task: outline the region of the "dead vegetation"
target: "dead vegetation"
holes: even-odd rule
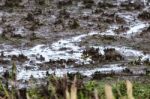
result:
[[[103,55],[100,53],[98,48],[94,49],[96,48],[90,48],[83,51],[83,57],[90,57],[91,58],[93,62],[98,62],[99,63],[104,62],[119,61],[124,59],[123,56],[118,53],[115,49],[111,48],[104,49],[104,55]]]
[[[21,3],[21,0],[6,0],[5,2],[5,6],[8,7],[15,7],[19,6],[19,3]]]
[[[11,60],[13,61],[24,62],[29,60],[28,57],[22,54],[20,54],[17,56],[15,55],[11,56]]]
[[[144,11],[138,15],[138,18],[145,20],[149,20],[150,18],[150,12],[148,11]]]
[[[121,8],[122,6],[124,10],[131,10],[129,11],[136,10],[140,10],[145,7],[144,6],[143,2],[139,1],[132,1],[134,2],[130,1],[126,1],[122,3],[121,4]]]
[[[129,99],[140,98],[140,94],[142,94],[137,91],[141,91],[140,89],[138,90],[137,88],[141,88],[143,89],[142,85],[140,85],[135,83],[133,84],[128,80],[125,82],[120,82],[113,84],[106,84],[102,82],[97,83],[94,81],[90,81],[85,83],[75,77],[74,80],[69,80],[66,76],[62,78],[58,78],[54,76],[50,76],[47,80],[47,81],[46,85],[44,85],[33,87],[20,89],[14,88],[16,87],[12,85],[12,89],[11,90],[7,88],[7,86],[1,83],[1,93],[0,95],[2,99],[18,99],[19,96],[19,99],[38,99],[42,98],[46,99],[50,98],[57,99],[88,99],[92,98],[97,99],[109,99],[122,98]],[[149,98],[149,94],[148,96],[142,95],[142,97],[141,98]],[[142,93],[145,92],[146,94],[146,88],[144,87],[145,88]],[[147,87],[149,87],[148,85]],[[138,96],[135,96],[136,95]]]

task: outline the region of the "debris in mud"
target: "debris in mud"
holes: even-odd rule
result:
[[[104,24],[97,24],[97,28],[102,32],[106,31],[108,28],[108,24],[106,23],[102,23]],[[99,22],[101,20],[100,18]]]
[[[147,58],[143,60],[142,61],[142,57],[139,57],[138,59],[130,61],[128,64],[134,66],[144,65],[145,66],[150,66],[150,59],[148,58]]]
[[[28,13],[26,18],[25,19],[25,20],[30,21],[34,21],[35,19],[33,14],[32,13]]]
[[[138,76],[147,76],[147,71],[150,70],[146,67],[141,67],[143,66],[139,67],[138,66],[136,67],[131,67],[130,70],[132,72],[131,76],[135,76],[133,75]]]
[[[138,59],[136,60],[130,61],[128,64],[136,66],[134,65],[141,65],[142,63],[142,59],[141,61],[142,57],[138,57]]]
[[[149,27],[145,30],[148,32],[150,32],[150,24]]]
[[[4,52],[5,51],[1,51],[1,53],[0,57],[3,57],[1,58],[5,57]]]
[[[90,7],[94,6],[95,3],[94,0],[83,0],[83,5],[84,3],[85,8],[92,8]]]
[[[0,58],[0,64],[5,65],[3,64],[7,65],[11,63],[10,60],[6,60],[2,58]]]
[[[96,72],[92,75],[92,79],[102,80],[102,79],[107,77],[111,77],[115,76],[115,72],[112,71],[111,73],[106,73]]]
[[[122,33],[123,32],[127,32],[128,29],[129,31],[129,27],[127,27],[122,25],[120,26],[116,29],[113,31],[116,32],[118,34]]]
[[[129,74],[133,74],[133,72],[128,68],[126,68],[121,72]]]
[[[80,26],[78,20],[76,19],[71,19],[68,24],[71,29],[76,29]]]
[[[59,11],[58,19],[60,20],[61,19],[68,19],[70,17],[70,13],[65,10],[67,9],[63,9]],[[62,22],[61,21],[61,23],[62,23]]]
[[[118,38],[110,35],[111,36],[107,35],[109,36],[106,35],[103,35],[102,38],[104,40],[116,41],[117,39]]]
[[[67,59],[69,60],[62,59],[54,60],[50,59],[49,62],[44,63],[47,65],[50,65],[52,67],[59,67],[66,68],[66,66],[69,66],[77,64],[75,63],[76,61],[72,59]]]
[[[94,46],[92,45],[97,46],[103,46],[101,45],[106,46],[120,44],[124,45],[125,44],[129,44],[127,45],[132,44],[129,42],[131,41],[127,39],[127,38],[119,36],[107,35],[92,35],[94,36],[89,36],[82,40],[80,43],[82,46]],[[120,31],[119,35],[121,33]]]
[[[54,25],[56,25],[54,26],[59,25],[64,23],[62,19],[60,18],[59,18],[55,20]]]
[[[15,30],[15,28],[14,27],[10,25],[6,25],[3,30],[2,34],[0,35],[4,38],[11,38],[13,34],[13,33]]]
[[[14,38],[19,38],[17,39],[25,38],[20,34],[12,34],[11,37]]]
[[[97,14],[100,13],[104,13],[104,10],[101,8],[97,8],[92,12]]]
[[[104,18],[103,21],[109,24],[114,23],[116,21],[112,18]]]
[[[144,3],[143,2],[138,0],[136,1],[131,2],[131,0],[129,1],[130,0],[122,2],[120,6],[124,8],[124,10],[142,10],[140,9],[144,8]]]
[[[113,48],[106,48],[108,49],[104,49],[104,54],[105,52],[104,56],[105,54],[105,60],[112,61],[119,61],[124,59],[122,55]]]
[[[43,5],[47,3],[46,0],[35,0],[36,4],[41,5]]]
[[[34,18],[34,16],[33,18],[32,13],[37,16],[42,14],[42,9],[40,8],[36,8],[35,11],[34,10],[31,14],[31,18],[35,19]],[[28,19],[27,18],[29,17],[26,17],[27,21]],[[28,14],[30,14],[29,12]],[[30,19],[29,18],[29,20],[30,20]]]
[[[72,0],[64,0],[66,1],[62,0],[58,0],[57,5],[58,8],[63,8],[61,7],[67,6],[72,4]]]
[[[45,59],[41,54],[38,58],[37,56],[36,59],[41,61],[45,61]]]
[[[21,34],[19,34],[15,33],[16,29],[15,27],[10,25],[6,25],[3,29],[1,36],[3,39],[4,39],[16,38],[21,39],[25,37]]]
[[[146,73],[146,75],[150,76],[150,69],[148,70],[147,68]]]
[[[109,8],[113,8],[117,6],[116,4],[112,3],[112,1],[102,0],[98,2],[97,6],[100,8],[105,8],[103,9]]]
[[[143,62],[144,65],[146,65],[150,66],[150,59],[145,59]]]
[[[85,76],[78,72],[76,73],[67,73],[67,77],[70,79],[74,79],[74,78],[76,75],[77,79],[81,79],[85,78]]]
[[[17,55],[19,56],[14,55],[9,57],[11,57],[11,60],[15,61],[24,62],[29,60],[28,57],[22,54]]]
[[[110,24],[111,23],[123,24],[127,24],[126,23],[125,19],[124,19],[117,14],[117,11],[113,10],[111,11],[103,12],[102,14],[103,18],[99,18],[99,19],[101,22],[105,22]]]
[[[6,0],[5,2],[5,6],[8,7],[15,7],[19,6],[19,5],[21,2],[21,0]]]
[[[117,11],[113,10],[109,10],[111,11],[106,11],[102,13],[102,16],[104,16],[108,18],[112,18],[113,19],[116,15],[116,17],[120,17],[117,15]]]
[[[118,23],[118,24],[126,24],[126,21],[125,20],[117,15],[113,16],[115,17],[115,21],[116,21],[116,23]],[[115,16],[116,16],[116,17]]]
[[[36,20],[31,23],[28,28],[29,30],[34,31],[37,29],[38,29],[38,27],[42,25],[37,18]]]
[[[96,49],[92,47],[92,48],[87,49],[83,51],[83,57],[87,58],[90,57],[93,61],[97,61],[102,62],[104,58],[104,57],[100,52],[99,54],[99,49],[98,48]]]
[[[38,37],[37,37],[36,33],[32,33],[29,38],[30,38],[31,42],[32,41],[40,38]]]
[[[149,20],[150,18],[150,12],[148,11],[144,11],[138,15],[138,18],[145,20]]]
[[[0,19],[0,25],[4,24],[6,21],[6,17],[5,16],[1,16]]]
[[[150,39],[149,41],[150,35],[150,26],[148,26],[148,27],[143,29],[139,34],[135,36],[137,40],[136,39],[134,47],[140,50],[142,50],[145,55],[150,53],[150,49],[149,44],[150,46]]]
[[[39,19],[34,17],[36,16],[34,14],[30,12],[31,13],[27,13],[27,16],[22,18],[21,19],[22,24],[24,28],[28,29],[30,31],[34,31],[39,28],[39,27],[43,25],[43,23],[41,23]]]
[[[92,79],[96,79],[100,80],[104,78],[105,79],[107,77],[117,77],[118,75],[118,77],[122,76],[120,77],[125,76],[147,76],[148,73],[149,75],[149,69],[144,67],[145,68],[141,67],[137,67],[129,68],[128,67],[119,72],[112,71],[107,73],[108,72],[96,72],[92,75]]]
[[[104,55],[103,55],[100,53],[98,48],[96,48],[96,49],[92,47],[92,48],[87,49],[83,51],[83,57],[87,58],[91,58],[93,60],[91,61],[102,63],[100,62],[104,62],[119,61],[124,59],[124,58],[121,54],[120,56],[120,52],[119,54],[114,48],[110,48],[104,49]]]

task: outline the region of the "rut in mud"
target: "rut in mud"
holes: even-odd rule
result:
[[[58,3],[54,0],[53,3],[59,5],[58,9],[51,5],[50,11],[41,12],[41,9],[35,8],[36,12],[27,13],[27,8],[31,11],[30,6],[33,7],[33,5],[27,5],[21,10],[24,12],[17,12],[17,10],[7,11],[5,7],[1,7],[0,16],[2,22],[5,21],[5,23],[1,23],[0,28],[1,38],[6,38],[6,42],[0,41],[2,42],[0,46],[1,56],[0,60],[1,68],[1,73],[3,73],[11,68],[11,61],[15,61],[17,68],[17,80],[28,80],[31,76],[35,78],[41,78],[46,77],[46,74],[54,74],[57,76],[62,76],[68,73],[80,73],[85,76],[91,77],[95,72],[107,73],[111,73],[112,71],[116,73],[121,73],[127,70],[131,71],[134,74],[146,74],[149,68],[150,53],[149,39],[145,39],[143,35],[148,34],[150,34],[149,13],[150,10],[148,4],[147,6],[135,2],[131,3],[130,7],[127,6],[128,2],[124,1],[117,0],[117,2],[106,3],[102,2],[95,2],[95,8],[92,4],[80,1],[75,1],[71,3],[68,1],[59,1]],[[135,60],[138,60],[140,66],[136,67],[132,67],[130,63],[135,62]],[[20,44],[9,43],[18,37],[20,39],[17,42]],[[65,9],[59,8],[63,4],[65,4],[69,7]],[[145,41],[145,44],[144,48],[138,47],[142,45],[143,41]],[[106,5],[101,7],[101,4]],[[146,36],[150,38],[150,35]],[[149,46],[146,49],[145,46]],[[138,45],[135,43],[138,42]]]

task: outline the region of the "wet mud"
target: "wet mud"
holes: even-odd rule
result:
[[[141,1],[140,3],[135,1],[129,2],[126,0],[113,0],[109,1],[101,0],[103,1],[95,0],[58,0],[44,1],[38,0],[34,1],[24,1],[20,2],[16,0],[13,3],[9,0],[2,0],[0,4],[0,66],[1,70],[0,71],[1,75],[5,74],[6,71],[10,71],[14,62],[16,65],[17,71],[17,80],[22,82],[31,79],[32,77],[38,79],[42,79],[48,75],[46,74],[53,74],[57,76],[62,76],[66,74],[70,74],[79,73],[82,75],[92,79],[102,79],[108,76],[116,76],[119,78],[123,77],[126,78],[131,78],[137,76],[141,79],[149,75],[150,63],[150,39],[150,6]]]

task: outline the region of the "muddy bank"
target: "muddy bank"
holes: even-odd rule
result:
[[[149,40],[149,6],[143,3],[122,1],[118,0],[115,2],[104,2],[96,0],[96,1],[91,0],[87,1],[71,1],[73,0],[62,1],[52,0],[50,3],[29,1],[27,2],[3,2],[0,6],[0,53],[1,51],[0,59],[0,63],[2,70],[3,68],[2,75],[6,70],[10,71],[12,66],[13,61],[16,64],[17,80],[28,80],[32,77],[37,79],[41,78],[46,77],[46,73],[52,74],[56,74],[56,76],[62,76],[68,73],[76,73],[78,72],[85,76],[90,76],[97,72],[104,72],[108,73],[115,72],[120,72],[116,75],[120,75],[125,76],[121,73],[126,69],[135,71],[132,76],[137,73],[137,75],[139,70],[144,71],[143,75],[147,75],[146,73],[149,68],[150,51]],[[117,66],[111,66],[114,64],[124,64]],[[136,65],[138,69],[132,67]]]

